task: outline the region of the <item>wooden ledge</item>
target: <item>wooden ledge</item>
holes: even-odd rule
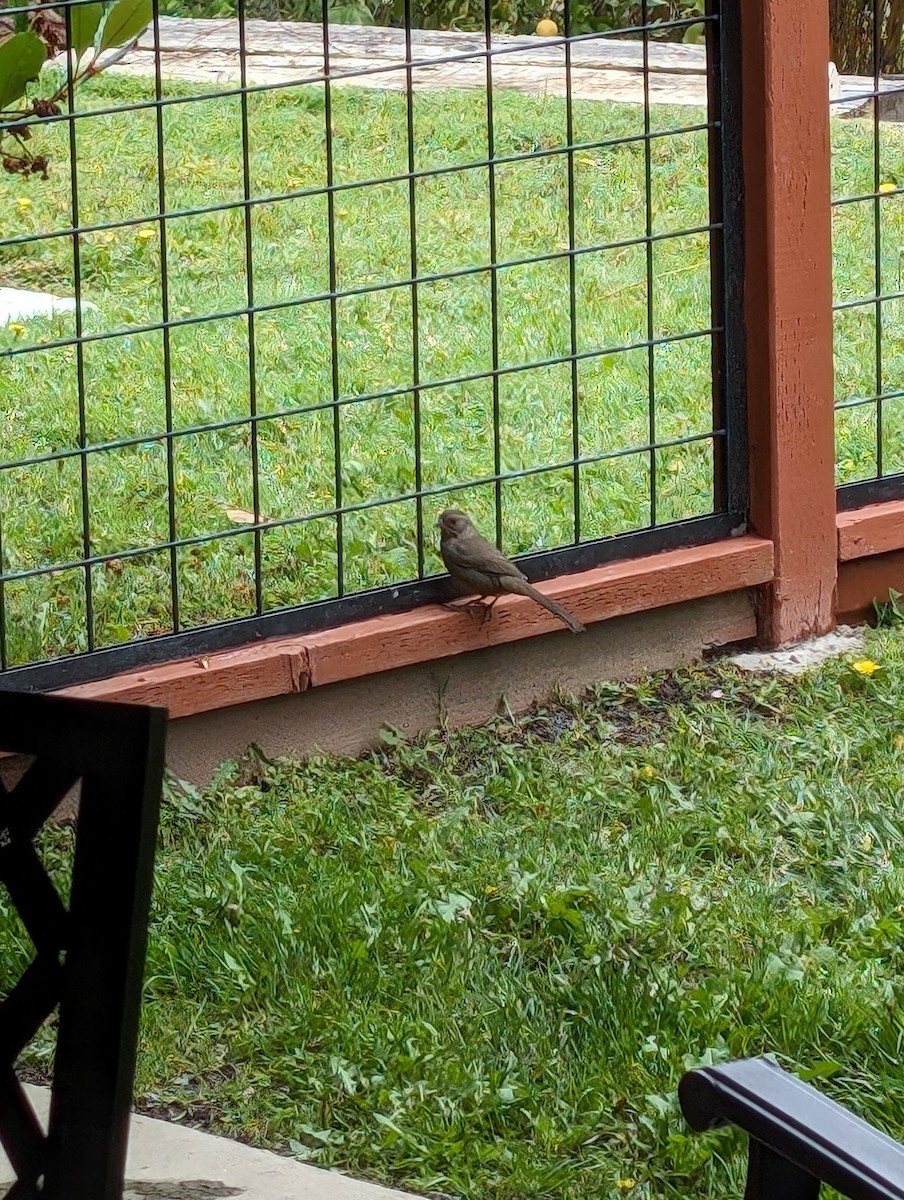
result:
[[[182,660],[60,690],[60,695],[167,705],[171,717],[182,717],[325,685],[561,630],[564,637],[572,637],[554,617],[523,597],[505,597],[495,605],[491,618],[482,623],[475,615],[431,605],[406,613],[380,617],[321,632],[274,639],[200,658]],[[756,586],[772,580],[774,547],[767,539],[745,536],[615,563],[541,583],[537,588],[560,601],[585,623]]]
[[[836,520],[838,540],[838,557],[840,561],[848,561],[904,548],[904,501],[897,500],[866,506],[862,508],[838,514]]]

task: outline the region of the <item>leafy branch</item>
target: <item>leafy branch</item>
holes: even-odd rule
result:
[[[50,160],[33,149],[33,128],[48,118],[59,116],[75,88],[123,58],[132,49],[153,18],[153,0],[100,0],[70,6],[68,24],[53,8],[0,16],[0,162],[8,173],[46,177]],[[45,62],[65,50],[72,61],[66,79],[51,96],[28,98],[28,87],[37,80]]]

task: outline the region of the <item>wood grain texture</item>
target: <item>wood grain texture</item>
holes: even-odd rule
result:
[[[263,642],[256,646],[173,662],[63,689],[57,694],[132,703],[165,705],[168,709],[170,717],[174,718],[305,690],[311,683],[304,645]]]
[[[860,509],[839,513],[836,520],[839,560],[843,562],[863,557],[904,549],[904,501],[891,501],[867,506]]]
[[[379,617],[323,632],[268,640],[232,651],[167,664],[65,689],[59,694],[168,705],[172,717],[185,716],[290,693],[553,632],[573,638],[552,615],[524,597],[500,598],[487,620],[468,610],[453,611],[432,605],[408,613]],[[617,563],[538,584],[538,589],[562,602],[586,624],[626,614],[760,585],[772,578],[773,550],[768,540],[747,536],[699,547],[677,550]]]
[[[825,632],[833,626],[838,541],[835,528],[831,212],[829,120],[826,102],[826,66],[829,56],[828,15],[825,1],[800,6],[791,0],[745,0],[741,7],[743,56],[743,141],[745,224],[745,322],[747,331],[748,405],[752,531],[775,542],[775,579],[760,595],[760,640],[777,646]]]

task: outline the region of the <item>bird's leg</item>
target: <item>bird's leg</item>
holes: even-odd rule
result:
[[[470,599],[463,607],[469,610],[471,614],[475,615],[479,613],[481,627],[489,616],[492,605],[498,597],[494,597],[494,599],[487,605],[485,596],[477,596]]]
[[[474,605],[480,607],[481,611],[480,621],[482,626],[486,620],[490,619],[492,615],[492,608],[500,596],[494,596],[487,604],[486,597],[481,597],[474,601]]]
[[[465,611],[472,617],[476,615],[476,610],[480,609],[480,621],[482,626],[486,618],[487,607],[482,597],[472,597],[474,596],[457,601],[443,602],[442,607],[457,612]]]

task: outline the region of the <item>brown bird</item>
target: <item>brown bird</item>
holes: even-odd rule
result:
[[[437,523],[441,533],[440,550],[443,561],[451,577],[481,599],[492,595],[489,610],[499,597],[506,594],[517,594],[529,597],[558,618],[574,633],[584,632],[584,626],[563,607],[531,586],[516,565],[507,558],[476,530],[467,514],[457,509],[448,509],[441,514]]]

